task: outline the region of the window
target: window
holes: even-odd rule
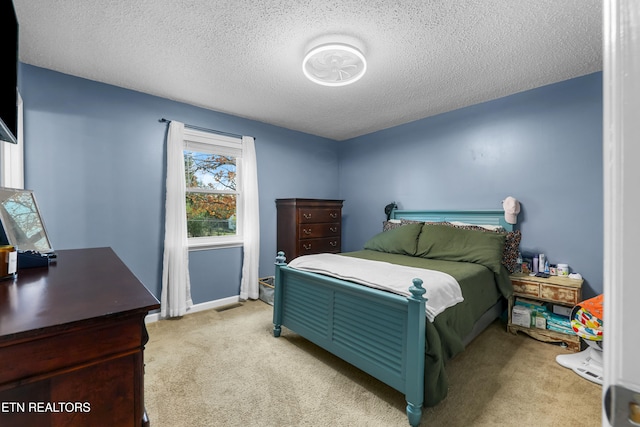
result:
[[[241,171],[242,139],[219,135],[186,127],[184,132],[185,192],[188,240],[190,248],[233,246],[242,244],[242,211],[243,195],[241,191]]]

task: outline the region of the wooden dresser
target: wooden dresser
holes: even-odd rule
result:
[[[514,291],[508,305],[508,330],[515,334],[519,331],[523,332],[541,341],[559,343],[564,343],[571,351],[580,351],[581,347],[580,338],[575,334],[567,334],[546,329],[540,329],[533,327],[523,327],[512,323],[512,311],[516,297],[522,297],[529,300],[560,305],[571,309],[582,300],[582,279],[570,279],[565,277],[551,276],[547,278],[536,277],[520,273],[516,273],[510,276]]]
[[[342,200],[302,199],[295,198],[291,199],[276,199],[277,213],[277,251],[284,251],[287,260],[291,260],[301,255],[321,253],[336,253],[341,252]]]
[[[0,427],[17,426],[141,426],[148,423],[144,409],[143,350],[148,338],[144,322],[147,312],[159,308],[158,301],[140,282],[110,248],[59,250],[57,260],[48,267],[19,270],[17,279],[0,281]]]

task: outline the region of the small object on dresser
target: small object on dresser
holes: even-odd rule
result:
[[[569,268],[568,264],[564,264],[560,263],[557,266],[557,275],[560,276],[568,276],[569,274]]]
[[[546,257],[545,254],[540,253],[538,258],[539,260],[538,271],[540,272],[544,272],[545,268],[546,261]]]
[[[2,245],[0,248],[0,279],[8,279],[16,277],[17,265],[17,252],[14,246],[10,245]]]
[[[523,271],[523,258],[521,253],[519,250],[518,255],[516,261],[516,273],[522,273]]]

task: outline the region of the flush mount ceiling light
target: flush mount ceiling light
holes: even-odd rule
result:
[[[361,78],[365,73],[367,68],[366,60],[362,52],[353,46],[341,43],[334,43],[330,44],[324,44],[317,47],[308,52],[303,61],[302,68],[306,77],[318,84],[328,86],[344,86],[355,82]]]

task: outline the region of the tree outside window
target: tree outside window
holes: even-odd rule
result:
[[[186,209],[188,237],[193,238],[220,236],[236,236],[236,225],[238,198],[237,165],[237,158],[232,156],[185,150]]]

